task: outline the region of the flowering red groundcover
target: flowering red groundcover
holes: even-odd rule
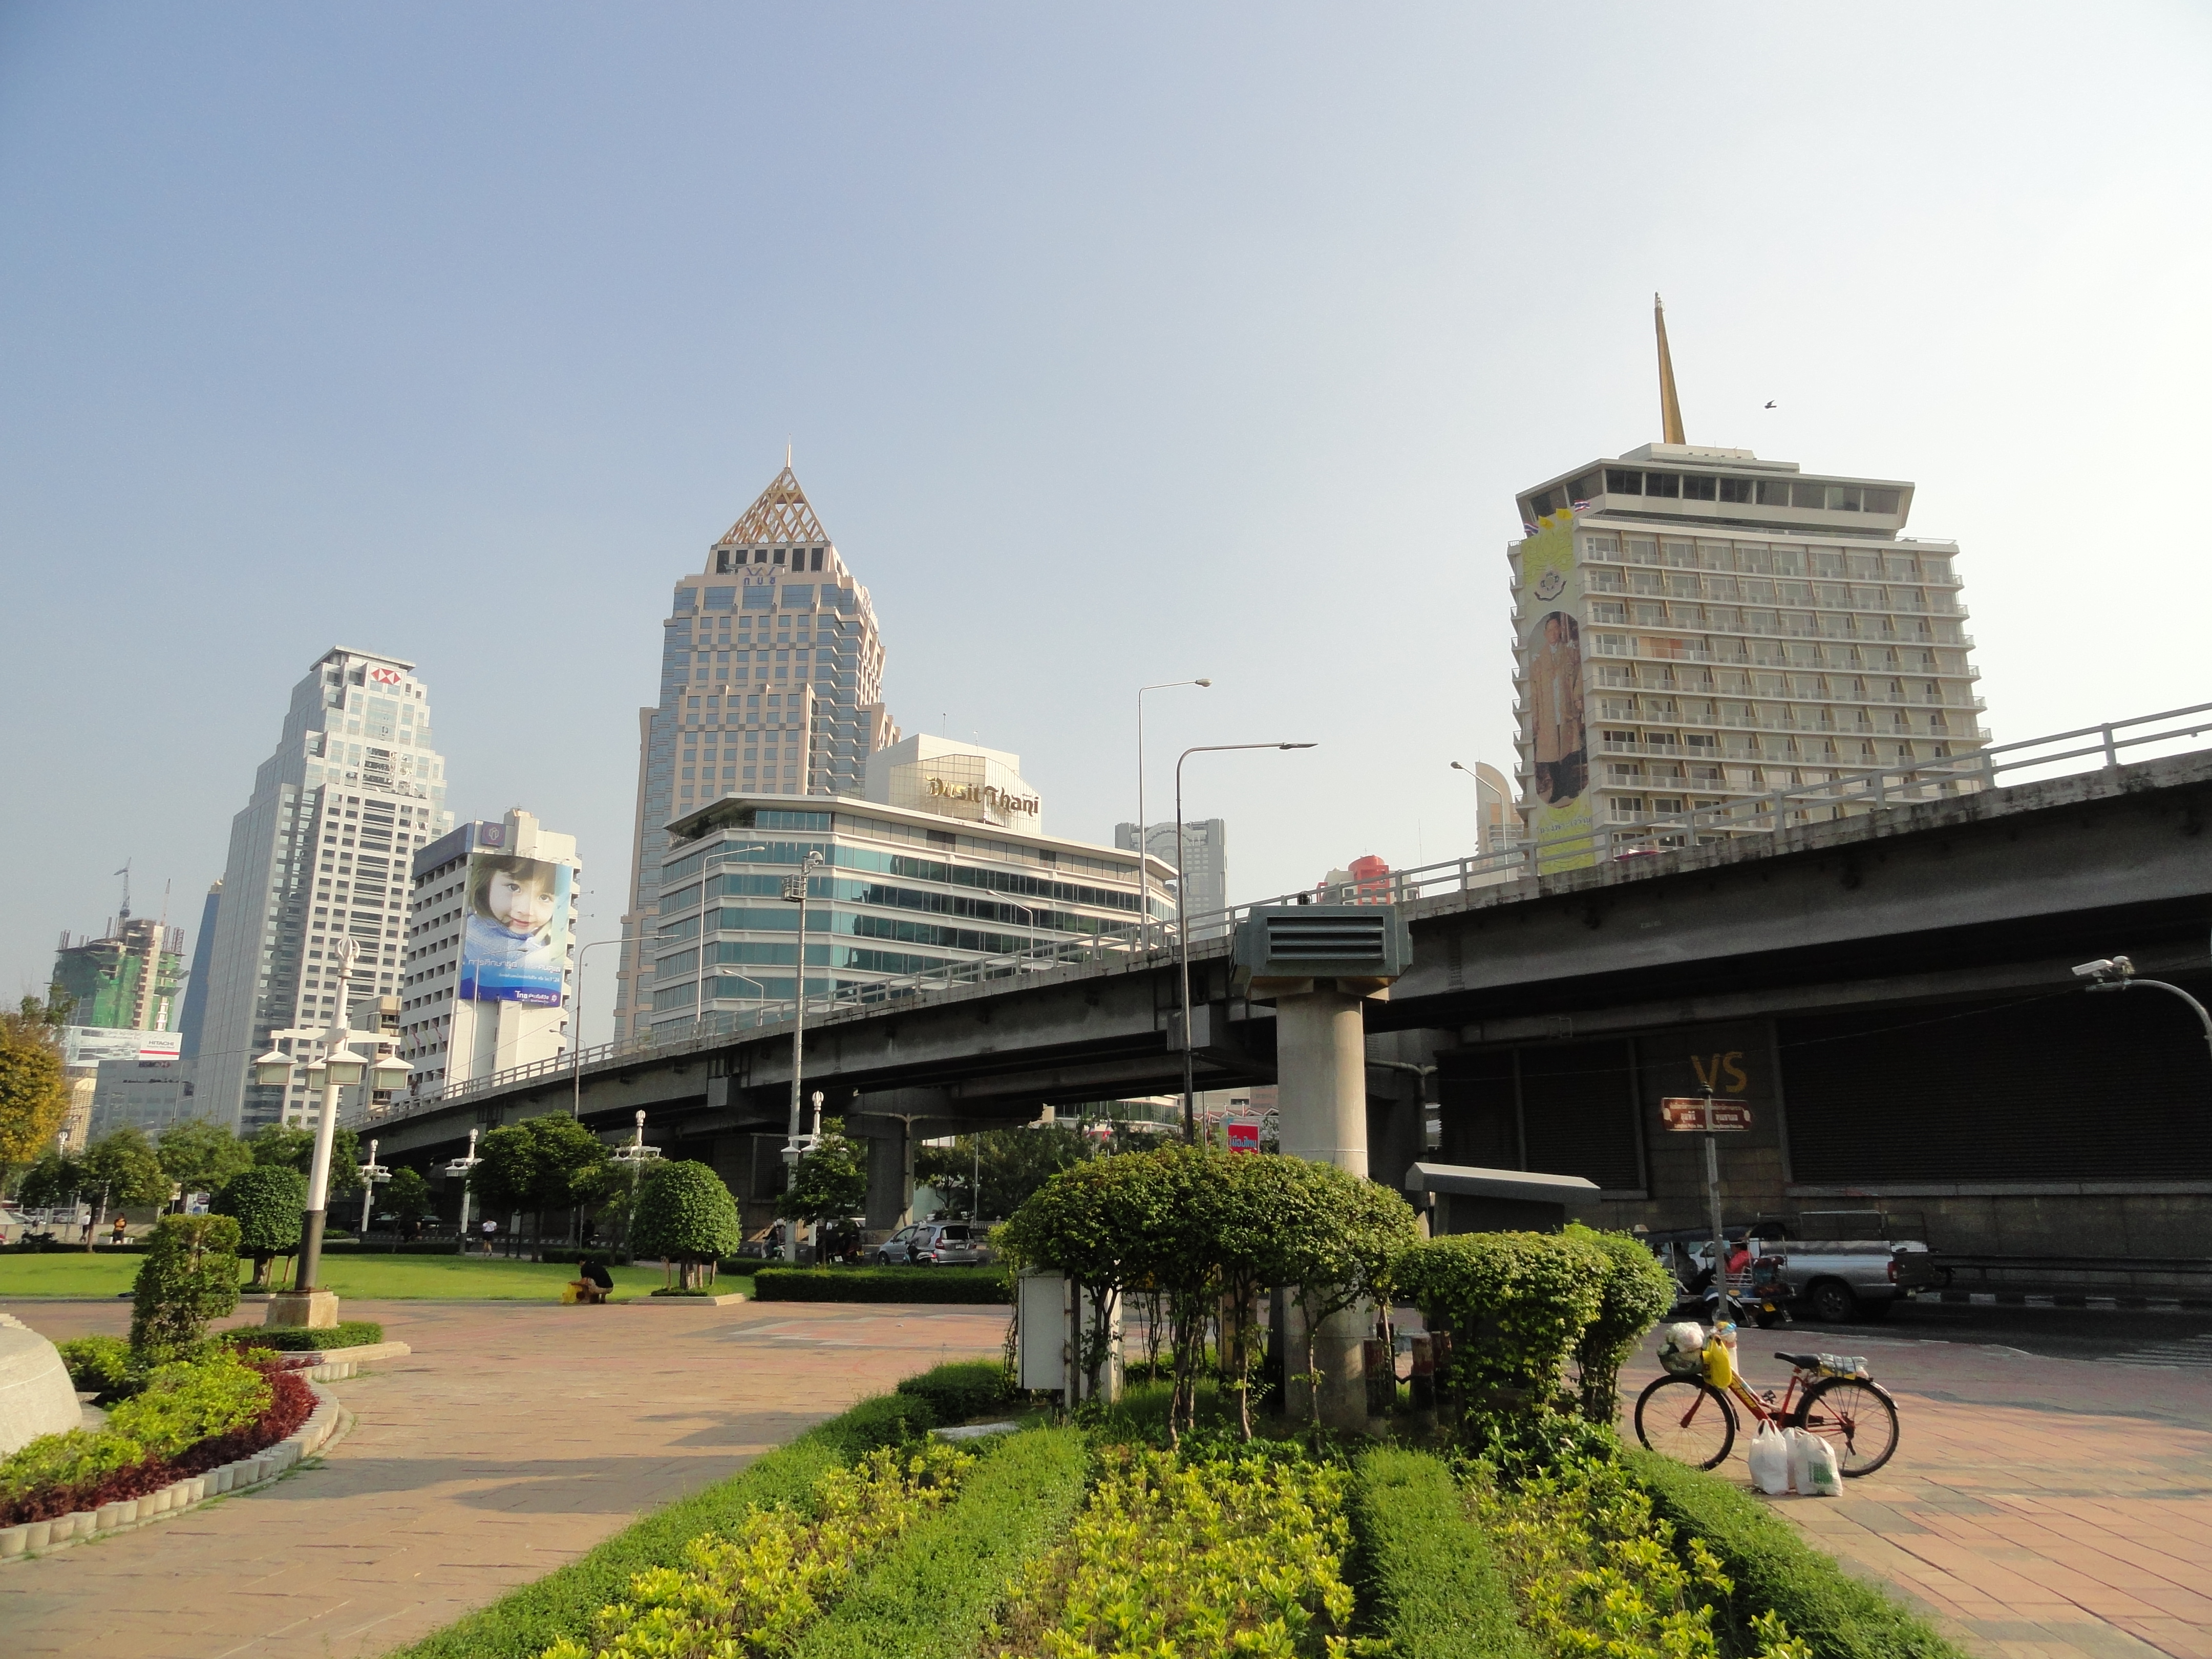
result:
[[[173,1482],[251,1455],[290,1436],[306,1419],[314,1407],[314,1396],[304,1376],[278,1363],[258,1367],[271,1387],[271,1402],[259,1418],[229,1432],[204,1440],[169,1458],[152,1458],[114,1472],[95,1482],[38,1492],[11,1503],[0,1502],[0,1528],[52,1518],[153,1492]]]

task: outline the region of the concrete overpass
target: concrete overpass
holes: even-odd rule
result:
[[[2212,1066],[2181,1006],[2154,996],[2082,998],[2068,972],[2072,963],[2125,951],[2148,973],[2202,979],[2212,908],[2212,750],[1896,806],[1832,821],[1483,886],[1449,876],[1405,889],[1413,969],[1366,1007],[1372,1169],[1394,1183],[1422,1150],[1416,1066],[1436,1066],[1445,1160],[1587,1174],[1606,1189],[1611,1222],[1694,1226],[1701,1203],[1692,1152],[1658,1128],[1657,1098],[1714,1086],[1753,1103],[1756,1127],[1729,1152],[1730,1214],[1869,1206],[1919,1215],[1954,1249],[2167,1260],[2203,1255],[2212,1169]],[[1161,953],[1063,965],[808,1018],[805,1080],[872,1143],[871,1223],[889,1224],[912,1139],[1032,1120],[1040,1105],[1176,1091],[1182,1072],[1172,957]],[[608,1136],[626,1135],[638,1108],[667,1152],[712,1162],[742,1197],[764,1200],[777,1183],[793,1052],[789,1021],[646,1049],[596,1054],[379,1120],[384,1156],[417,1164],[458,1152],[470,1128],[571,1108]],[[1273,1080],[1274,1011],[1240,994],[1224,939],[1193,945],[1194,1065],[1201,1089]]]

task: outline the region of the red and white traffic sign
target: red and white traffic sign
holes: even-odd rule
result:
[[[1662,1098],[1660,1103],[1664,1127],[1671,1131],[1706,1133],[1748,1131],[1752,1127],[1752,1112],[1747,1102],[1693,1097]]]

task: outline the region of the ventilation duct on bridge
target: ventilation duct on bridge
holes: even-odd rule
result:
[[[1253,910],[1237,931],[1233,956],[1239,980],[1255,995],[1289,994],[1315,988],[1316,981],[1333,981],[1336,989],[1363,994],[1381,988],[1404,973],[1410,963],[1410,936],[1404,919],[1388,905],[1267,907]]]

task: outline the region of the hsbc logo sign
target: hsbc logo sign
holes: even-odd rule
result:
[[[402,683],[404,675],[399,671],[387,666],[380,666],[369,669],[367,678],[370,684],[386,688],[395,688]]]

